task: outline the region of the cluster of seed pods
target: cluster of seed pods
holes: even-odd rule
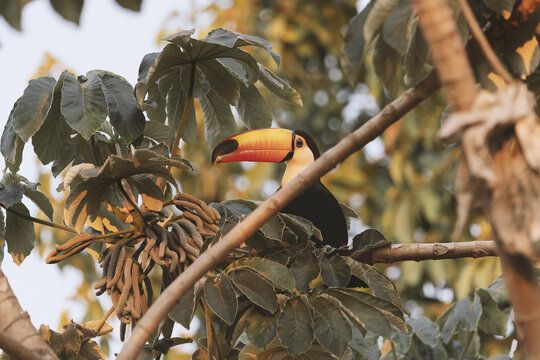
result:
[[[197,259],[204,244],[204,237],[213,236],[219,229],[217,225],[221,218],[219,212],[201,200],[186,194],[182,194],[173,199],[173,203],[183,214],[166,219],[162,212],[148,212],[143,214],[144,228],[144,234],[139,235],[136,243],[131,242],[120,242],[113,246],[106,249],[101,255],[100,265],[103,270],[103,279],[94,286],[99,296],[105,292],[111,297],[116,314],[121,322],[121,338],[125,334],[126,324],[134,325],[144,314],[152,303],[153,299],[153,291],[151,282],[148,276],[155,265],[160,266],[162,271],[162,288],[168,286],[186,266]]]

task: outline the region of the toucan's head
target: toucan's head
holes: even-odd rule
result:
[[[270,162],[287,162],[287,169],[282,184],[282,186],[298,173],[311,164],[320,154],[317,145],[308,134],[300,130],[291,130],[275,128],[267,128],[248,131],[237,134],[225,139],[216,145],[212,153],[212,162],[218,164],[226,162],[243,161]]]

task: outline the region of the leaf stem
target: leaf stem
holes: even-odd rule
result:
[[[124,197],[129,203],[139,216],[143,225],[145,231],[146,233],[146,223],[144,220],[143,215],[140,209],[133,199],[132,199],[126,191],[122,183],[121,179],[117,180],[117,184],[121,191]]]
[[[75,229],[62,225],[57,224],[44,220],[27,215],[21,213],[13,209],[2,204],[0,204],[5,210],[10,212],[18,216],[27,220],[47,226],[65,231],[74,233],[78,233]]]
[[[112,306],[103,317],[98,324],[97,331],[98,335],[99,333],[105,324],[107,320],[114,311],[114,306]]]
[[[465,356],[470,345],[475,332],[473,331],[471,331],[468,338],[464,348],[460,356],[459,360],[464,360]]]
[[[213,344],[212,337],[212,326],[210,310],[205,299],[201,299],[204,311],[206,324],[207,340],[207,347],[208,351],[209,359],[213,359],[212,352],[212,342]]]

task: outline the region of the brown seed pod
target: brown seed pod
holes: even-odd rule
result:
[[[190,222],[184,219],[180,219],[177,223],[183,227],[189,233],[190,237],[192,237],[199,249],[204,245],[204,242],[201,235],[199,233],[194,225]]]

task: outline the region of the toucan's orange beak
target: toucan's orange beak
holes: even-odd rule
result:
[[[217,144],[212,153],[212,163],[218,164],[226,162],[241,161],[272,162],[281,162],[290,159],[293,154],[295,133],[290,130],[275,128],[268,128],[248,131],[234,135],[224,140]]]

